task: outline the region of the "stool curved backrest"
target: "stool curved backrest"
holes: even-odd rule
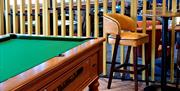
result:
[[[116,13],[113,13],[109,14],[104,14],[103,21],[104,27],[103,25],[104,29],[104,33],[109,34],[117,34],[117,35],[121,33],[121,30],[128,31],[135,31],[136,29],[136,25],[135,21],[131,18],[125,15]]]

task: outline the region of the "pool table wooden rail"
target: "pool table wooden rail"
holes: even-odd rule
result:
[[[58,91],[62,91],[60,90],[67,91],[71,90],[70,91],[74,90],[79,91],[83,90],[85,87],[89,86],[94,91],[98,90],[98,76],[101,72],[102,74],[103,48],[103,44],[104,38],[99,38],[95,39],[92,39],[64,53],[64,56],[56,57],[55,57],[51,59],[20,74],[5,81],[1,83],[0,84],[0,91],[8,91],[12,90],[21,91],[38,91],[36,90],[45,91],[53,91],[51,90]],[[41,56],[40,53],[39,56]]]

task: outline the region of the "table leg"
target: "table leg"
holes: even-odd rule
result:
[[[161,17],[163,18],[162,31],[162,49],[163,47],[162,54],[162,58],[161,73],[161,87],[162,91],[166,90],[165,89],[166,83],[166,75],[167,69],[166,68],[166,64],[167,60],[166,62],[167,56],[167,37],[168,25],[168,21],[169,17]]]
[[[99,84],[98,79],[97,77],[89,86],[89,91],[99,91],[98,88]]]

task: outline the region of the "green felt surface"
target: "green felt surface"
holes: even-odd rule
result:
[[[59,54],[63,53],[70,49],[83,43],[88,40],[73,41],[59,40],[40,40],[30,39],[32,40],[26,39],[13,39],[1,42],[0,43],[0,82],[2,82],[27,70],[43,62],[47,61],[47,60],[56,56]]]

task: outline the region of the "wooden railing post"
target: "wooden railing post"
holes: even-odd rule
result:
[[[94,35],[95,37],[99,37],[99,16],[98,18],[99,9],[98,11],[99,6],[98,8],[99,3],[98,5],[99,1],[98,0],[94,0],[94,4],[95,2],[94,7],[95,7],[94,10],[95,11],[94,16],[94,22],[95,20],[94,24],[95,28],[94,26],[95,30],[94,28],[95,32],[93,33],[95,33]]]
[[[74,4],[73,0],[70,0],[69,5],[69,18],[70,24],[69,29],[70,33],[69,31],[71,37],[72,36],[74,35],[74,19],[73,6],[73,2]],[[88,1],[87,0],[87,2],[88,2]]]
[[[90,16],[90,0],[86,0],[86,37],[90,37],[91,27],[90,29],[91,24],[89,23],[91,23]]]
[[[49,11],[50,5],[50,0],[44,0],[46,1],[45,4],[45,10],[46,18],[45,16],[46,22],[46,27],[45,25],[46,29],[46,35],[50,35],[50,30],[51,32],[50,27],[50,23],[49,25],[50,21],[50,15]]]
[[[4,34],[4,0],[1,0],[0,3],[3,5],[0,5],[0,35]]]
[[[107,57],[107,42],[106,40],[103,44],[103,75],[107,75],[107,63],[106,65]],[[107,0],[103,0],[103,14],[106,14],[108,10],[107,4],[108,6],[108,1]],[[107,36],[104,32],[103,34],[103,37],[106,38],[107,38]],[[104,31],[104,28],[103,29]]]
[[[17,0],[14,0],[13,5],[13,33],[18,33],[18,18],[16,14],[17,14]]]
[[[64,11],[65,7],[65,1],[63,0],[61,0],[61,34],[62,36],[66,36],[66,25],[65,22],[66,24],[65,19],[66,21],[65,13],[65,9]]]
[[[53,35],[56,36],[58,35],[58,22],[57,9],[56,11],[57,5],[57,0],[53,0]]]
[[[155,43],[156,39],[155,41],[156,37],[155,39],[156,35],[156,31],[155,31],[156,29],[155,25],[156,25],[155,21],[156,23],[156,16],[155,18],[156,12],[156,0],[153,0],[153,8],[152,6],[153,11],[152,24],[152,39],[151,50],[152,48],[151,55],[151,80],[154,81],[155,79],[155,50],[156,46],[155,48]]]
[[[175,28],[176,24],[175,17],[172,17],[172,22],[171,26],[172,24],[171,28],[172,26],[171,35],[171,58],[170,56],[171,60],[171,62],[170,65],[171,63],[170,68],[170,81],[173,82],[174,82],[174,51],[175,37]],[[173,13],[177,12],[177,8],[176,10],[177,6],[176,0],[172,0],[172,12],[175,12]]]
[[[43,26],[41,25],[40,24],[40,18],[39,13],[40,15],[40,9],[39,11],[40,7],[39,4],[39,0],[36,0],[35,5],[35,23],[36,21],[35,28],[35,34],[38,35],[40,34],[40,26]]]
[[[6,19],[5,17],[6,25],[6,34],[10,33],[10,15],[9,17],[10,9],[9,0],[5,0],[5,11],[6,9],[5,15]]]
[[[77,12],[77,17],[78,21],[77,19],[78,23],[77,26],[78,24],[78,29],[77,27],[78,31],[77,29],[77,34],[79,37],[82,36],[82,15],[81,17],[82,14],[81,9],[82,5],[81,7],[82,3],[81,0],[77,0],[77,10],[78,14]]]
[[[20,5],[20,32],[21,34],[25,34],[25,23],[24,10],[25,7],[24,6],[25,2],[24,4],[24,0],[21,0]]]
[[[32,34],[32,18],[31,13],[32,15],[32,9],[31,0],[28,0],[28,16],[27,14],[28,18],[28,34]]]
[[[125,52],[124,50],[124,46],[122,45],[120,45],[120,63],[123,64],[125,59],[124,60],[125,55],[124,51]],[[121,0],[121,14],[125,14],[125,0]],[[123,69],[123,68],[122,67],[122,69]]]
[[[145,49],[145,44],[143,44],[142,47],[142,63],[144,66],[145,62],[146,57],[145,59],[146,55],[145,57],[145,51],[148,51],[146,50]],[[141,32],[146,33],[146,16],[142,16],[143,18],[142,22],[143,20],[143,31]],[[145,0],[143,0],[143,9],[142,13],[145,14],[146,14],[147,1]],[[143,71],[142,76],[142,80],[145,80],[145,71]]]
[[[45,28],[46,24],[46,0],[43,0],[42,5],[42,16],[43,20],[42,21],[43,25],[42,29],[43,27],[43,35],[46,35],[46,26]]]

